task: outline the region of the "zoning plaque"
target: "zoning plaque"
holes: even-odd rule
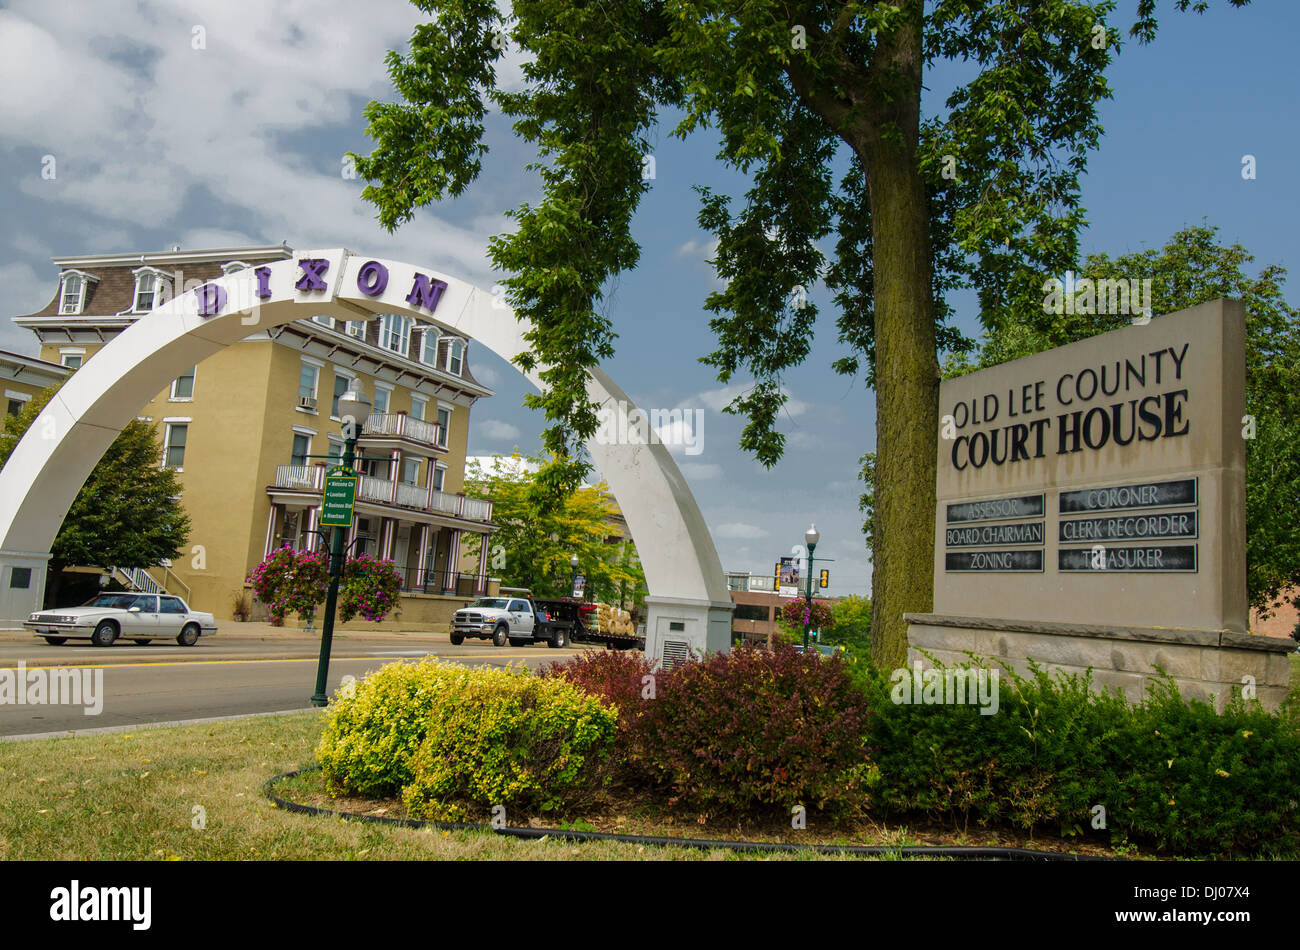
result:
[[[1043,516],[1045,511],[1044,495],[1040,493],[1029,495],[990,499],[952,504],[947,505],[947,523],[954,523],[1014,519]]]
[[[1043,551],[1039,549],[957,552],[945,552],[945,572],[1042,572],[1044,563]]]

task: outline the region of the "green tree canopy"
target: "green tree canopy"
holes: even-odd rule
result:
[[[1218,228],[1202,224],[1181,229],[1163,247],[1120,255],[1090,254],[1077,272],[1094,280],[1150,278],[1152,318],[1227,296],[1243,300],[1246,319],[1246,406],[1254,426],[1242,426],[1248,439],[1246,480],[1247,584],[1251,605],[1268,611],[1285,588],[1300,586],[1300,310],[1287,303],[1283,291],[1287,270],[1278,264],[1265,265],[1253,277],[1246,269],[1255,257],[1239,244],[1226,245],[1218,239]],[[1001,326],[988,333],[974,356],[950,359],[944,370],[950,377],[1001,363],[1124,326],[1132,317],[1114,314],[1044,313],[1040,281],[1038,294],[1025,296],[1019,303],[1025,312],[1034,312],[1035,321]]]
[[[60,574],[65,566],[144,568],[181,555],[190,530],[190,520],[179,500],[182,490],[174,470],[160,468],[162,448],[151,425],[133,419],[111,444],[78,493],[62,523],[51,549],[49,595],[57,596]],[[34,396],[17,416],[6,417],[0,439],[0,468],[7,461],[21,438],[36,421],[58,386]]]
[[[1101,134],[1096,105],[1111,93],[1104,75],[1123,36],[1106,22],[1114,0],[929,0],[785,2],[515,0],[507,18],[492,0],[414,0],[431,18],[414,29],[408,56],[391,51],[386,59],[400,102],[371,102],[365,111],[376,150],[356,162],[381,223],[392,231],[422,206],[461,194],[480,172],[485,117],[490,104],[511,118],[516,133],[537,147],[542,198],[510,211],[517,228],[491,242],[490,253],[517,314],[528,322],[520,368],[539,369],[544,391],[528,401],[547,415],[546,448],[562,461],[542,477],[547,488],[572,489],[585,471],[579,441],[596,432],[596,408],[587,395],[587,368],[612,355],[616,330],[602,302],[610,280],[639,261],[630,221],[651,180],[644,170],[660,115],[671,115],[673,135],[714,127],[722,162],[748,175],[751,183],[737,211],[728,196],[701,189],[700,224],[719,238],[715,268],[727,285],[705,301],[719,346],[704,358],[721,380],[753,380],[727,409],[748,418],[740,443],[767,466],[781,458],[785,437],[776,429],[784,375],[807,359],[819,307],[804,292],[822,280],[833,295],[839,339],[850,349],[834,368],[863,377],[877,389],[872,645],[877,661],[899,666],[907,654],[903,612],[931,609],[939,347],[960,347],[964,341],[948,324],[947,290],[974,286],[988,325],[1015,322],[1006,302],[1017,298],[1028,273],[1060,270],[1076,257],[1076,235],[1083,221],[1078,178]],[[973,66],[974,77],[954,90],[937,115],[921,115],[926,71],[945,61]],[[524,90],[499,89],[495,68],[508,47],[525,51]],[[1146,43],[1156,35],[1155,0],[1139,0],[1129,34]],[[1204,11],[1203,0],[1173,0],[1176,9]]]
[[[647,592],[643,571],[632,540],[608,543],[618,532],[616,521],[619,511],[604,483],[581,487],[556,504],[538,489],[538,472],[545,464],[541,456],[521,456],[517,451],[509,458],[497,455],[491,469],[476,461],[468,466],[465,490],[468,495],[493,500],[492,519],[500,528],[488,538],[490,571],[501,578],[504,586],[529,588],[539,597],[568,595],[572,575],[571,556],[578,555],[578,572],[584,576],[593,600],[620,604],[625,601],[638,606]]]

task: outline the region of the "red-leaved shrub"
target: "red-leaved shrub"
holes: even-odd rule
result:
[[[643,656],[613,652],[585,654],[552,666],[543,674],[564,677],[619,709],[620,721],[614,749],[622,782],[701,811],[741,813],[801,805],[842,814],[859,814],[868,804],[867,778],[871,770],[867,740],[870,711],[867,697],[851,680],[842,656],[803,655],[788,644],[773,650],[744,646],[657,674]]]
[[[754,811],[763,806],[822,808],[842,814],[859,812],[867,806],[870,764],[867,740],[870,711],[867,697],[851,682],[843,658],[800,653],[789,645],[772,650],[744,646],[675,668],[666,682],[661,682],[640,723],[648,765],[681,801],[702,810]]]
[[[614,745],[613,770],[616,784],[635,785],[642,790],[653,778],[646,765],[642,725],[648,707],[670,674],[654,672],[654,666],[641,652],[623,651],[588,651],[561,662],[555,662],[539,671],[544,676],[561,677],[619,710],[619,718]]]

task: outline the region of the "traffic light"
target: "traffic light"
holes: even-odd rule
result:
[[[822,590],[829,586],[829,570],[825,569],[820,571],[819,586]]]

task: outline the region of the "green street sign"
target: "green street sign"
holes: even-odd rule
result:
[[[324,527],[350,527],[353,521],[355,497],[359,474],[340,467],[330,470],[326,475],[320,524]]]

